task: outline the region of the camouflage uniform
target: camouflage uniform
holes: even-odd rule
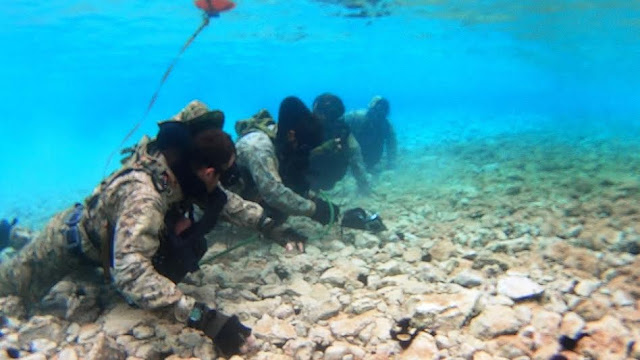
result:
[[[242,188],[238,190],[242,197],[251,201],[262,202],[286,215],[311,216],[315,213],[315,206],[314,202],[298,194],[283,184],[279,171],[279,164],[272,138],[266,131],[255,129],[244,129],[242,136],[236,143],[237,158],[236,160],[241,172],[243,181]],[[275,125],[271,125],[271,134],[275,134]]]
[[[186,320],[196,300],[183,294],[172,281],[158,273],[152,263],[152,259],[159,247],[165,231],[164,218],[168,211],[176,207],[187,208],[189,199],[185,199],[177,180],[167,164],[163,155],[149,147],[149,139],[145,137],[138,145],[135,152],[124,164],[122,168],[103,181],[85,201],[82,219],[78,224],[81,254],[76,254],[67,245],[67,226],[65,222],[72,210],[67,210],[53,217],[39,237],[33,240],[14,258],[0,265],[0,296],[16,294],[29,301],[37,301],[61,278],[85,265],[101,265],[108,270],[116,287],[128,300],[145,309],[155,309],[173,307],[176,319],[182,322]],[[225,190],[228,200],[221,214],[222,218],[236,225],[258,229],[264,210],[257,204],[245,201],[236,194]]]
[[[345,119],[360,146],[363,160],[367,168],[371,169],[381,160],[383,151],[386,150],[387,163],[392,164],[395,160],[397,152],[397,142],[395,133],[391,124],[387,118],[377,124],[368,117],[368,110],[362,109],[349,112],[345,115]]]

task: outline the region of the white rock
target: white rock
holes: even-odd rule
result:
[[[64,349],[58,354],[58,360],[77,360],[78,358],[76,351],[72,348],[68,347]]]
[[[470,288],[481,285],[484,281],[484,278],[480,272],[472,270],[464,270],[459,273],[456,276],[453,280],[453,282],[460,285],[465,287]]]
[[[539,296],[544,292],[544,288],[526,277],[507,275],[509,276],[504,276],[499,279],[497,289],[499,293],[508,297],[516,301],[523,300]]]
[[[257,337],[265,339],[274,344],[278,344],[283,345],[288,340],[297,338],[297,334],[295,328],[288,322],[270,317],[268,314],[264,314],[260,320],[256,324],[253,329]]]
[[[613,294],[613,301],[616,305],[620,307],[629,306],[633,306],[634,304],[634,299],[627,292],[620,290],[616,290]]]
[[[401,274],[402,272],[401,267],[401,265],[398,261],[394,260],[390,260],[382,264],[379,264],[376,268],[376,270],[380,272],[383,277],[386,277]]]
[[[502,335],[516,334],[520,328],[524,323],[518,316],[517,312],[512,309],[512,308],[504,306],[489,306],[477,317],[472,320],[470,326],[470,330],[473,335],[479,338],[486,339],[490,339]]]
[[[344,286],[348,279],[342,269],[334,267],[327,270],[321,275],[320,280],[321,282],[329,284],[333,286],[342,287]]]
[[[600,281],[586,280],[582,280],[575,286],[574,290],[575,294],[579,295],[580,296],[587,297],[597,290],[602,284]]]

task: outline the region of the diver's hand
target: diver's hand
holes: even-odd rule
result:
[[[207,336],[213,340],[215,346],[227,357],[242,353],[243,350],[247,351],[248,340],[250,340],[252,329],[242,324],[236,315],[228,316],[208,307],[202,303],[196,303],[189,317],[188,326],[203,331]]]
[[[285,247],[286,251],[290,252],[296,249],[301,253],[304,253],[305,249],[304,245],[307,239],[308,238],[304,235],[291,228],[289,228],[284,231],[283,236],[286,242]]]
[[[326,141],[311,151],[311,155],[319,155],[332,152],[337,152],[341,151],[343,146],[341,138],[334,138]]]
[[[332,203],[323,200],[318,198],[313,199],[316,207],[315,213],[310,218],[324,225],[334,222],[339,218],[340,210],[338,206]]]

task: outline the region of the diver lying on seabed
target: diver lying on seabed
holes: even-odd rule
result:
[[[156,139],[143,138],[118,170],[102,181],[85,201],[54,216],[43,231],[12,258],[0,264],[0,296],[19,295],[28,307],[37,304],[50,288],[65,276],[72,273],[86,273],[91,268],[102,267],[105,277],[129,303],[148,310],[166,309],[172,313],[177,321],[204,332],[221,352],[227,356],[241,352],[244,346],[252,342],[251,329],[243,325],[236,316],[225,315],[185,294],[176,285],[187,273],[198,269],[198,262],[206,250],[205,236],[220,217],[234,224],[264,232],[272,230],[274,223],[258,204],[248,202],[221,187],[235,161],[235,148],[230,136],[222,131],[223,113],[213,110],[191,120],[182,115],[183,120],[162,123]],[[205,211],[201,219],[195,223],[191,214],[195,203]]]
[[[237,162],[241,177],[238,185],[230,188],[246,199],[259,202],[277,223],[283,223],[291,215],[308,217],[324,225],[337,222],[340,218],[340,207],[310,191],[310,181],[315,175],[309,173],[310,158],[313,150],[323,144],[323,122],[309,110],[298,97],[286,97],[280,105],[277,125],[267,110],[261,110],[250,119],[238,121],[235,127],[239,138],[236,144],[237,152]],[[375,232],[386,230],[378,215],[369,215],[361,207],[345,211],[340,224],[347,227]],[[303,240],[296,243],[299,250],[303,251]],[[287,249],[292,249],[294,244],[287,244]]]

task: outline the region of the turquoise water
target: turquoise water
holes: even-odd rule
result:
[[[364,107],[374,94],[383,94],[391,100],[393,120],[402,146],[408,153],[437,141],[462,141],[498,133],[518,133],[542,128],[589,136],[638,138],[640,115],[640,1],[388,1],[389,16],[370,18],[350,17],[354,10],[319,1],[239,1],[237,8],[213,20],[181,58],[140,130],[128,142],[132,143],[144,134],[155,134],[155,122],[170,117],[195,97],[226,112],[226,130],[232,132],[234,122],[266,107],[275,114],[279,103],[287,95],[298,95],[309,104],[320,92],[331,91],[341,96],[348,108]],[[188,1],[44,1],[22,0],[0,4],[0,40],[4,47],[0,63],[0,111],[5,117],[0,123],[0,217],[19,216],[23,224],[40,226],[48,215],[84,197],[103,176],[107,157],[142,116],[150,98],[168,64],[200,22],[200,12]]]

